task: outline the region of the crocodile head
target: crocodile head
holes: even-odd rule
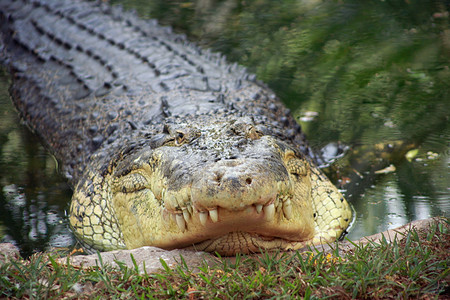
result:
[[[348,204],[337,190],[306,157],[286,142],[265,133],[264,129],[245,118],[226,121],[179,123],[165,126],[161,133],[153,136],[142,146],[121,152],[120,159],[113,159],[114,163],[108,167],[108,171],[97,184],[103,185],[102,195],[95,201],[86,200],[86,189],[93,189],[82,184],[75,192],[72,207],[71,222],[76,234],[88,244],[101,249],[118,248],[109,244],[118,244],[129,249],[144,246],[156,246],[166,249],[190,247],[196,249],[228,255],[257,252],[261,249],[297,249],[309,242],[322,242],[336,239],[347,228],[351,215]],[[92,211],[103,203],[102,214],[115,216],[103,221],[101,216],[87,222],[80,217],[80,209],[75,206],[92,205]],[[111,238],[118,231],[121,235],[115,239]]]

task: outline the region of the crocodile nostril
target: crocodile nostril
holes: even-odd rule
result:
[[[252,182],[252,179],[248,177],[248,179],[247,177],[245,181],[249,186]]]
[[[215,172],[214,175],[213,179],[217,184],[219,187],[221,184],[221,182],[223,177],[223,173],[217,172]]]

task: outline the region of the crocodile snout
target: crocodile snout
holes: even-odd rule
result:
[[[191,196],[192,202],[195,208],[200,211],[213,209],[218,207],[233,211],[242,210],[249,206],[267,205],[276,198],[279,193],[288,192],[290,185],[289,176],[285,168],[282,164],[270,163],[255,159],[240,159],[222,160],[208,165],[194,175],[191,190]]]

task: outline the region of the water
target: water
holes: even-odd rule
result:
[[[74,240],[68,228],[65,212],[72,193],[65,181],[58,173],[56,161],[39,142],[38,138],[33,135],[25,126],[21,124],[18,115],[9,99],[8,88],[8,77],[3,74],[0,78],[0,207],[0,235],[3,242],[12,242],[20,247],[22,254],[27,255],[37,251],[42,251],[52,247],[70,247],[74,244]]]
[[[357,212],[357,217],[348,237],[353,240],[366,235],[375,233],[403,225],[413,220],[422,219],[437,216],[449,216],[450,206],[450,196],[448,184],[450,180],[449,171],[449,158],[448,153],[442,153],[440,158],[427,159],[411,162],[406,162],[398,167],[397,171],[381,176],[375,184],[365,188],[364,192],[357,201],[351,200]]]
[[[135,7],[143,17],[154,16],[166,24],[173,24],[177,31],[187,33],[202,45],[227,54],[229,60],[244,64],[262,80],[269,84],[290,108],[307,134],[313,147],[318,150],[325,147],[333,154],[335,149],[347,148],[344,155],[324,170],[352,204],[356,212],[356,218],[348,236],[351,240],[401,225],[413,220],[437,216],[449,216],[450,206],[450,130],[449,126],[450,106],[450,31],[448,27],[448,1],[356,1],[325,3],[318,1],[206,1],[190,2],[168,1],[118,1],[128,8]],[[38,139],[21,124],[8,96],[8,76],[0,73],[0,235],[3,241],[11,241],[20,247],[24,255],[54,247],[72,247],[74,240],[68,228],[65,214],[71,195],[70,188],[59,174],[56,161],[39,143]]]

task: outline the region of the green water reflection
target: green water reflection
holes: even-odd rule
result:
[[[449,216],[450,205],[449,172],[450,152],[450,130],[449,126],[450,106],[450,56],[449,1],[388,0],[384,1],[321,1],[317,0],[301,1],[230,1],[162,1],[115,0],[127,8],[135,8],[143,18],[153,17],[198,41],[201,45],[226,54],[229,60],[245,65],[276,92],[295,114],[316,150],[337,143],[348,146],[345,156],[324,170],[345,193],[358,213],[349,237],[354,239],[400,225],[416,219],[444,215]],[[58,212],[59,222],[64,222],[63,213],[71,194],[57,173],[54,161],[37,143],[36,139],[20,126],[11,107],[7,105],[6,76],[0,80],[1,95],[0,144],[2,148],[0,160],[0,178],[2,187],[7,187],[1,198],[2,230],[9,238],[26,240],[39,244],[27,228],[15,228],[19,221],[10,217],[12,204],[4,204],[22,195],[26,202],[24,209],[30,205]]]
[[[74,242],[73,238],[68,229],[65,212],[71,193],[64,179],[58,174],[56,161],[40,144],[38,138],[31,133],[25,126],[20,124],[18,115],[13,106],[9,97],[8,90],[9,83],[6,74],[0,74],[0,175],[0,237],[3,242],[12,242],[20,247],[22,254],[28,255],[34,252],[46,250],[51,246],[56,247],[70,247]]]

